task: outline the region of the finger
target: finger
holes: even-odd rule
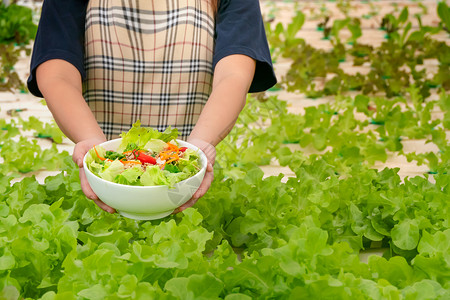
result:
[[[198,197],[197,199],[191,198],[190,200],[181,206],[174,210],[175,211],[171,214],[175,214],[180,212],[194,205],[198,200]]]
[[[87,180],[86,175],[83,168],[80,168],[80,175],[81,187],[83,191],[88,198],[92,200],[102,209],[107,212],[112,213],[116,213],[115,209],[109,206],[99,199],[98,197],[92,189],[89,184]]]
[[[74,150],[72,157],[73,161],[80,167],[82,167],[82,165],[84,157],[89,150],[96,144],[98,144],[99,140],[94,140],[96,141],[86,141],[80,142],[75,145]]]
[[[94,200],[93,200],[96,204],[99,207],[103,210],[107,212],[113,214],[111,213],[115,213],[115,209],[114,209],[107,205],[105,203],[98,199]]]
[[[95,193],[90,186],[88,182],[83,168],[79,168],[80,175],[80,179],[81,187],[83,192],[86,196],[87,197],[95,202],[99,207],[105,211],[110,213],[114,213],[115,209],[102,202]]]
[[[81,189],[86,196],[87,197],[92,200],[97,200],[98,198],[97,196],[92,189],[88,182],[86,177],[86,173],[84,173],[84,168],[80,168],[80,181]]]
[[[87,180],[86,175],[83,168],[80,168],[79,173],[80,171],[80,184],[83,192],[87,197],[95,202],[97,206],[98,206],[103,210],[109,213],[116,213],[115,209],[109,206],[99,199],[98,197],[92,189],[89,184]]]
[[[194,205],[198,200],[200,198],[205,194],[211,185],[212,182],[214,178],[214,171],[213,166],[211,162],[208,162],[204,179],[203,178],[202,182],[197,190],[194,194],[189,201],[177,208],[172,212],[172,215],[176,214]]]
[[[74,150],[72,155],[72,159],[77,165],[80,169],[82,166],[82,161],[80,151],[78,145],[75,145]]]
[[[205,177],[197,191],[196,191],[192,197],[192,199],[198,199],[204,196],[209,189],[213,180],[214,176],[213,173],[207,173],[205,176]]]
[[[201,198],[207,191],[210,187],[214,178],[214,174],[212,165],[210,164],[208,164],[208,166],[206,170],[205,176],[197,191],[196,191],[192,197],[193,198]]]
[[[200,186],[196,192],[194,194],[189,201],[182,205],[173,212],[173,214],[175,214],[184,210],[194,205],[198,200],[200,198],[206,194],[206,193],[210,187],[214,177],[214,173],[212,172],[207,172]]]
[[[209,163],[214,164],[216,154],[216,150],[214,146],[211,144],[203,140],[202,139],[189,137],[187,141],[190,143],[191,143],[196,146],[203,151],[207,158],[208,162],[211,162]]]
[[[88,146],[81,143],[79,143],[75,145],[74,151],[72,157],[73,161],[81,168],[83,165],[83,159],[85,155],[89,150],[90,149]]]

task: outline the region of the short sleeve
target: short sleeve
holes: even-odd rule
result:
[[[40,20],[32,54],[30,69],[30,75],[27,82],[28,89],[34,95],[38,97],[43,97],[38,87],[36,77],[36,70],[39,65],[48,60],[55,59],[59,59],[66,60],[77,68],[83,78],[85,78],[84,63],[84,40],[86,9],[88,1],[84,0],[45,0],[43,4]]]
[[[249,92],[261,92],[273,86],[277,81],[274,72],[263,21],[259,4],[259,0],[221,0],[219,10],[216,19],[216,32],[215,47],[213,59],[213,69],[222,58],[234,54],[241,54],[246,55],[256,60],[256,68],[254,77]]]

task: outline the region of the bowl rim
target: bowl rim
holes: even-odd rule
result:
[[[85,161],[89,152],[93,148],[90,148],[86,153],[83,158],[83,170],[98,179],[109,184],[112,184],[113,186],[124,187],[135,189],[146,189],[153,188],[151,189],[157,188],[161,189],[162,188],[171,188],[167,185],[145,186],[136,186],[116,183],[111,181],[106,180],[94,174],[86,165]],[[188,144],[188,148],[198,151],[200,154],[200,159],[201,161],[205,160],[206,162],[196,174],[175,184],[173,188],[180,184],[197,176],[207,167],[207,158],[205,154],[201,149],[194,145],[184,140],[176,139],[177,142],[181,142],[187,144]],[[109,140],[100,144],[94,146],[101,146],[104,144],[112,142],[116,142],[123,138],[118,138]]]

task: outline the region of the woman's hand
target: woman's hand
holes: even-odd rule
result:
[[[72,158],[74,162],[78,165],[79,169],[79,173],[81,185],[81,188],[83,192],[87,197],[95,202],[99,207],[105,211],[110,213],[114,213],[115,211],[113,208],[107,205],[99,199],[90,186],[87,180],[83,167],[83,159],[85,155],[93,146],[97,145],[106,141],[102,136],[102,138],[92,138],[78,142],[75,146]]]
[[[199,187],[190,200],[178,208],[174,210],[173,215],[184,210],[189,207],[193,206],[198,200],[200,198],[207,192],[214,178],[213,166],[215,161],[216,153],[215,147],[209,143],[197,138],[189,139],[188,138],[188,142],[196,146],[202,150],[205,154],[207,158],[207,166],[204,178],[202,182]]]

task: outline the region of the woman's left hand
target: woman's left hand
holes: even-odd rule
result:
[[[216,153],[215,147],[211,144],[202,140],[194,138],[196,139],[188,139],[188,142],[196,146],[202,150],[205,154],[207,158],[207,166],[204,178],[196,192],[193,195],[189,201],[174,210],[173,214],[179,213],[189,207],[193,206],[198,200],[200,198],[207,192],[214,178],[213,166],[215,161]]]

